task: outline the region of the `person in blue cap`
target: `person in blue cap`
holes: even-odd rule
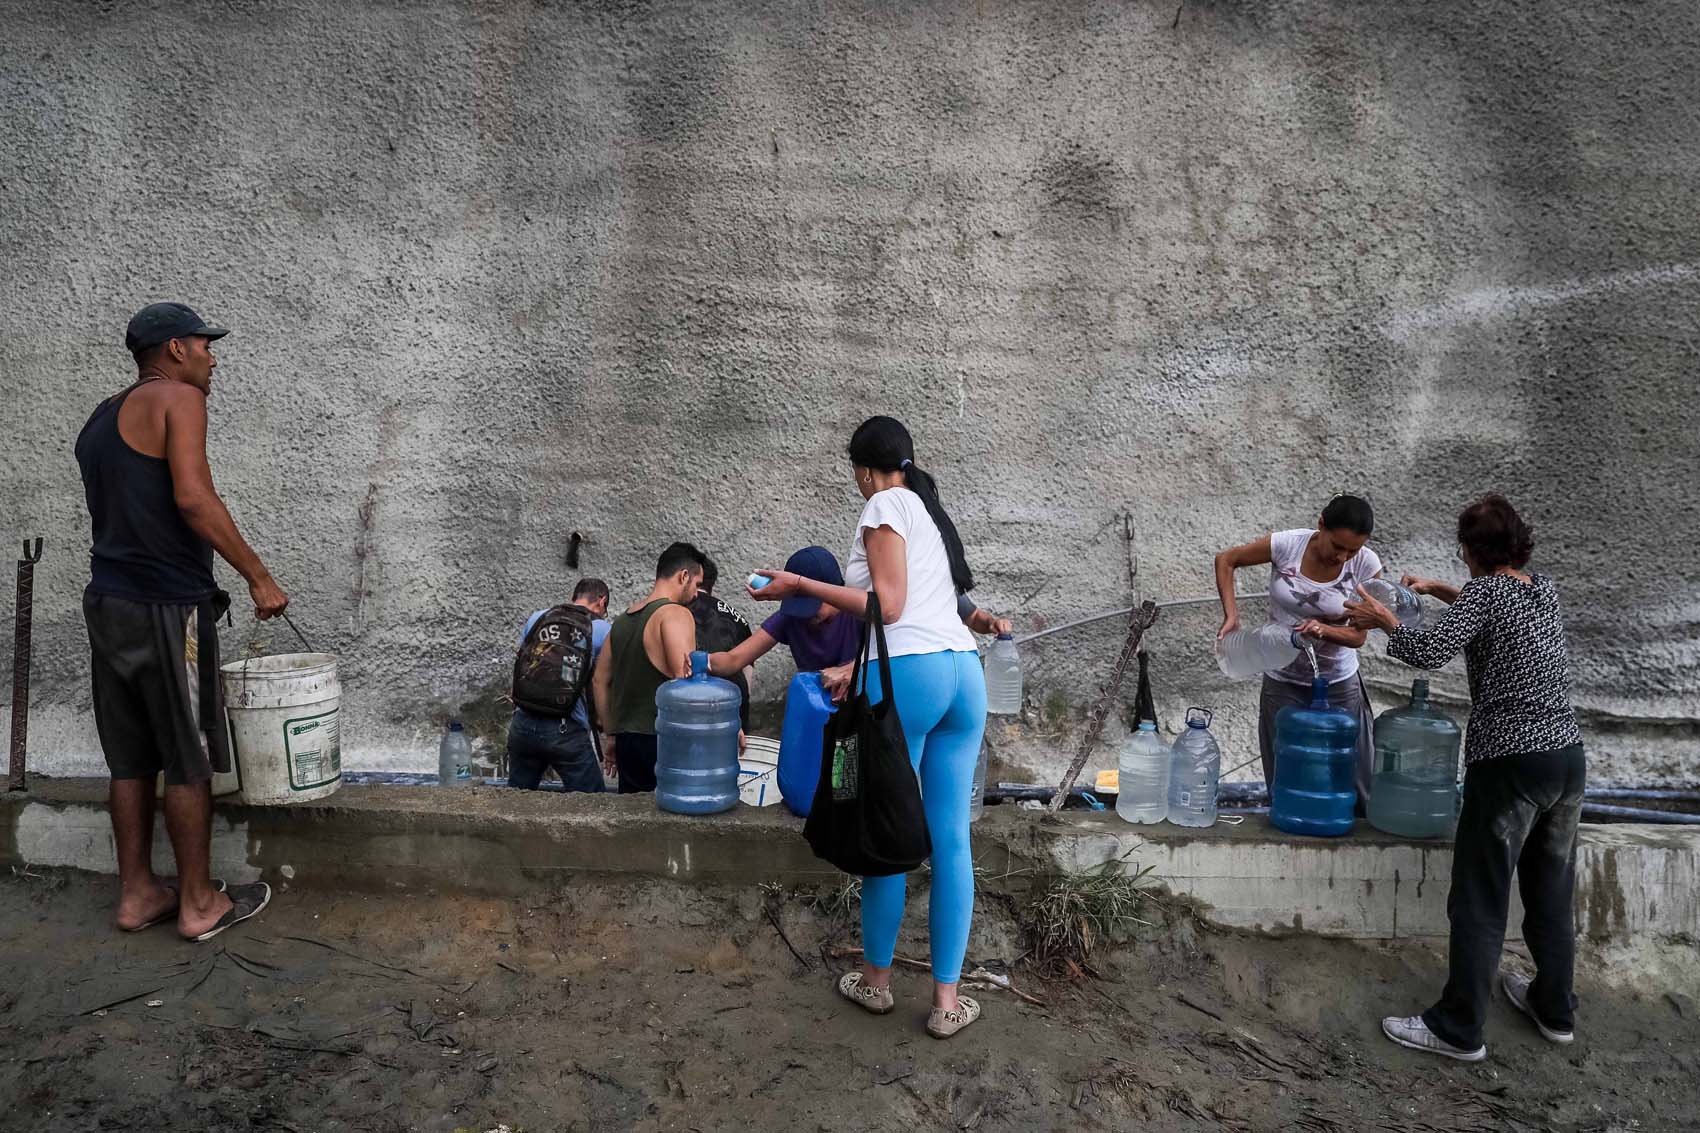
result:
[[[732,649],[710,654],[710,671],[730,679],[780,644],[789,646],[798,672],[820,672],[823,686],[834,699],[843,699],[859,645],[861,628],[859,619],[817,599],[798,594],[782,601],[777,612],[768,617],[747,639]],[[785,572],[832,586],[843,586],[843,575],[838,562],[831,552],[820,546],[808,546],[792,554],[785,564]],[[958,616],[972,630],[989,636],[1011,632],[1011,623],[978,607],[966,594],[958,594]]]

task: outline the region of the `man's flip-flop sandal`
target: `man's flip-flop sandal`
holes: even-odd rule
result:
[[[269,885],[263,882],[232,887],[228,891],[233,905],[211,929],[191,938],[195,942],[209,941],[227,929],[255,916],[268,905],[272,894]]]
[[[935,1007],[931,1010],[926,1029],[933,1038],[946,1039],[975,1022],[980,1017],[981,1009],[977,1001],[967,996],[958,996],[958,1009],[950,1010]]]
[[[874,987],[865,983],[861,972],[850,972],[843,975],[837,983],[837,989],[841,995],[865,1010],[878,1015],[883,1015],[891,1012],[895,1004],[889,987]]]
[[[130,928],[120,928],[123,932],[136,933],[177,918],[180,906],[174,906],[147,922]],[[177,877],[160,878],[161,885],[174,893],[180,892]],[[211,883],[215,891],[222,893],[226,891],[226,883],[223,879],[213,878]]]

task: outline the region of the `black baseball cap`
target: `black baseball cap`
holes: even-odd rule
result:
[[[148,305],[136,313],[128,323],[125,339],[126,348],[132,353],[176,338],[199,337],[218,339],[230,333],[227,329],[208,325],[195,311],[183,304],[171,302],[161,302]]]
[[[836,586],[845,585],[839,564],[830,551],[818,546],[809,546],[792,554],[785,565],[786,571],[817,581]],[[822,606],[821,600],[804,596],[794,596],[781,602],[779,611],[788,618],[812,618]]]

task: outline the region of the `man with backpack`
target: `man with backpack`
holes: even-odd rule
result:
[[[567,791],[598,792],[605,790],[601,764],[588,711],[591,673],[612,625],[606,619],[610,591],[604,581],[588,577],[577,582],[570,603],[534,612],[524,625],[514,668],[512,695],[516,707],[507,738],[510,787],[537,790],[544,772],[553,768]]]

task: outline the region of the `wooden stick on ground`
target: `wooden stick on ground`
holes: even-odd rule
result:
[[[981,968],[977,968],[963,976],[960,982],[962,986],[994,988],[1006,991],[1027,1003],[1041,1007],[1048,1006],[1044,1001],[1015,987],[1007,976],[1001,976]],[[893,965],[928,972],[932,971],[930,963],[917,959],[894,954]],[[835,948],[829,954],[835,958],[858,958],[864,955],[863,948]]]
[[[1061,808],[1100,737],[1111,705],[1118,697],[1128,666],[1137,653],[1145,631],[1157,620],[1158,609],[1153,601],[1147,600],[1130,614],[1127,638],[1113,670],[1091,711],[1080,746],[1068,770],[1048,805],[1048,812],[1053,814]]]

